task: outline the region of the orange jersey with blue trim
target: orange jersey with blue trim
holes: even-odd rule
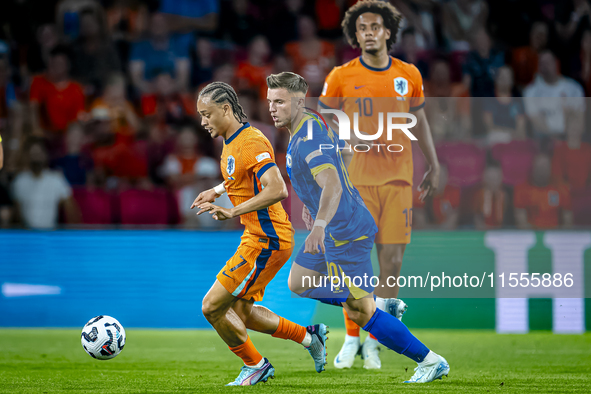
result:
[[[377,186],[400,180],[412,186],[413,169],[411,140],[400,130],[393,130],[391,141],[387,139],[386,124],[387,126],[386,112],[401,112],[406,113],[420,110],[424,105],[423,81],[419,70],[413,65],[391,57],[388,66],[380,69],[369,66],[359,57],[341,66],[335,67],[327,77],[319,102],[320,107],[343,110],[349,117],[352,129],[354,120],[354,112],[359,114],[359,131],[372,135],[379,130],[379,113],[384,113],[383,124],[384,130],[380,138],[374,141],[364,141],[367,145],[378,144],[385,144],[378,150],[375,146],[367,152],[356,152],[348,169],[351,181],[354,185]],[[403,146],[402,152],[392,152],[387,150],[387,145],[398,144]],[[407,123],[405,118],[394,119],[395,123]],[[395,151],[401,148],[391,147]]]
[[[256,196],[263,188],[260,179],[266,171],[276,165],[274,153],[270,142],[261,131],[246,123],[229,138],[225,140],[221,160],[221,168],[224,179],[224,184],[229,197],[234,207]],[[240,244],[261,249],[282,250],[292,248],[293,238],[293,230],[287,214],[279,201],[268,208],[245,214],[240,216],[241,223],[246,227]]]

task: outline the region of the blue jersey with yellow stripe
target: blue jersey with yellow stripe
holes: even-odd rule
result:
[[[306,115],[299,124],[289,143],[286,157],[287,169],[294,191],[310,211],[311,216],[315,219],[318,211],[322,189],[315,180],[316,176],[322,171],[328,169],[335,169],[340,179],[343,192],[335,215],[326,227],[326,234],[327,238],[334,240],[337,245],[341,242],[350,241],[375,235],[377,228],[373,218],[364,203],[357,189],[352,185],[340,151],[336,147],[344,148],[344,143],[332,130],[328,128],[317,118],[311,115]],[[308,131],[311,127],[312,133],[312,138],[308,138]]]

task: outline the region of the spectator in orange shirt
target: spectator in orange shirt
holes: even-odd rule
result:
[[[115,73],[110,75],[106,81],[103,95],[95,100],[91,106],[91,111],[103,110],[108,113],[108,117],[112,122],[112,129],[117,135],[117,139],[126,142],[131,142],[139,125],[139,121],[132,105],[126,98],[126,84],[125,77],[119,73]]]
[[[506,191],[503,188],[503,175],[501,165],[495,162],[488,165],[484,171],[483,180],[483,185],[475,192],[473,201],[474,203],[473,210],[475,227],[480,230],[484,230],[494,228],[500,228],[503,224],[508,200]]]
[[[51,51],[48,63],[48,68],[45,74],[34,77],[30,89],[30,98],[32,113],[32,124],[35,134],[42,135],[44,130],[51,132],[54,136],[65,132],[69,123],[77,120],[85,111],[85,97],[81,86],[69,78],[69,63],[68,52],[65,47],[59,46]]]
[[[549,157],[544,154],[540,154],[535,158],[532,170],[531,181],[516,187],[514,192],[515,221],[518,228],[525,229],[535,228],[542,229],[550,229],[559,227],[561,225],[568,227],[572,225],[573,219],[571,208],[570,193],[566,186],[551,182],[551,162]]]
[[[574,193],[585,189],[591,182],[591,144],[582,141],[585,125],[584,113],[573,111],[568,111],[566,118],[566,141],[557,141],[554,150],[552,162],[552,172],[555,182],[570,184],[570,190]]]
[[[285,52],[292,61],[295,72],[305,78],[309,85],[309,95],[313,97],[319,96],[321,92],[325,77],[335,65],[335,50],[334,45],[327,41],[318,38],[316,25],[313,19],[308,16],[300,16],[298,22],[298,26],[299,40],[285,45]]]
[[[247,60],[239,63],[236,75],[238,84],[238,90],[250,90],[260,95],[262,86],[266,86],[266,76],[269,75],[270,67],[268,62],[270,54],[270,47],[267,39],[263,36],[257,36],[250,42],[248,50],[248,56]]]
[[[453,230],[458,226],[460,199],[460,189],[452,185],[448,184],[448,174],[446,166],[441,166],[439,182],[439,187],[436,194],[429,200],[425,202],[421,202],[419,198],[420,192],[414,191],[413,212],[411,216],[413,222],[413,226],[417,228],[423,227],[429,222],[436,224],[439,228],[447,230]]]
[[[545,49],[548,41],[548,27],[546,23],[540,21],[533,24],[530,31],[530,41],[529,46],[527,46],[516,48],[512,51],[512,67],[515,74],[515,82],[518,87],[522,88],[529,84],[533,81],[534,77],[538,70],[538,56],[539,52]]]
[[[95,167],[93,183],[102,184],[106,181],[109,187],[117,186],[121,182],[135,182],[145,180],[148,176],[148,164],[147,151],[141,142],[124,141],[117,138],[113,128],[113,121],[110,117],[109,111],[104,108],[96,108],[91,112],[92,118],[88,125],[94,140],[93,144],[90,148],[93,162]]]

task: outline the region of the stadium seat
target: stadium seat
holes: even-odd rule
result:
[[[121,224],[126,225],[166,225],[170,223],[169,206],[169,199],[167,191],[162,189],[150,190],[140,190],[132,189],[121,192],[119,196],[119,204]]]
[[[102,190],[91,190],[83,187],[73,188],[73,197],[76,201],[80,209],[83,224],[88,224],[104,225],[113,223],[114,219],[113,198],[110,194]]]
[[[448,183],[453,186],[462,188],[475,185],[481,181],[485,166],[485,152],[474,143],[456,141],[458,142],[446,142],[439,144],[436,148],[441,163],[447,166],[449,176]]]

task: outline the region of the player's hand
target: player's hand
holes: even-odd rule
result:
[[[220,195],[216,193],[214,189],[212,188],[210,189],[200,193],[194,201],[190,208],[191,209],[204,203],[210,203],[214,202],[216,198],[220,197]]]
[[[197,207],[201,209],[196,215],[200,215],[203,213],[208,212],[212,215],[215,220],[225,220],[233,218],[234,216],[232,209],[224,208],[213,204],[208,202],[201,204]]]
[[[313,255],[317,254],[321,251],[324,255],[325,251],[324,241],[325,239],[325,229],[316,225],[306,239],[305,244],[305,248],[304,253],[310,253]]]
[[[304,222],[308,231],[310,231],[313,229],[313,225],[314,221],[307,207],[304,205],[302,212],[302,219]]]
[[[420,201],[423,202],[428,198],[432,197],[438,190],[439,182],[440,171],[439,167],[433,168],[432,166],[425,174],[421,183],[418,188],[418,191],[421,192],[419,196]]]

